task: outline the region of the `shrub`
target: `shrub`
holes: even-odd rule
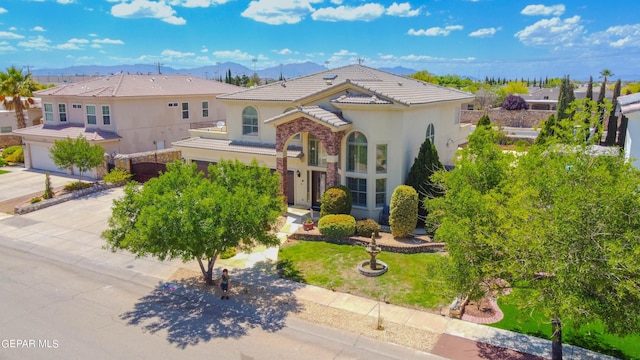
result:
[[[477,124],[477,126],[490,126],[491,124],[491,122],[489,117],[487,114],[483,114],[485,115],[482,115]]]
[[[30,202],[32,204],[34,204],[40,202],[42,199],[39,197],[35,197],[31,199]]]
[[[54,195],[52,187],[50,178],[50,174],[49,172],[45,172],[45,189],[42,198],[47,199],[51,199]]]
[[[0,167],[7,166],[8,164],[8,162],[2,158],[0,158]]]
[[[23,150],[21,146],[16,146],[8,148],[9,149],[15,148],[13,152],[12,150],[7,156],[3,156],[6,161],[12,163],[24,163],[24,157]],[[5,151],[7,150],[6,148]],[[4,150],[3,153],[4,155]]]
[[[237,253],[237,251],[235,247],[231,247],[233,248],[229,248],[222,252],[220,256],[221,259],[228,259],[234,257]]]
[[[380,226],[375,220],[371,219],[365,219],[356,221],[356,234],[360,236],[370,238],[374,234],[378,237],[380,230]]]
[[[528,109],[528,105],[525,100],[521,97],[516,95],[509,95],[503,102],[501,105],[502,108],[506,110],[526,110]]]
[[[528,141],[524,139],[517,139],[513,144],[516,150],[521,151],[523,151],[530,147],[531,143]]]
[[[353,216],[344,214],[330,214],[320,218],[318,224],[318,228],[321,234],[328,237],[347,237],[353,235],[355,231],[356,222]]]
[[[352,194],[350,189],[343,185],[339,185],[327,189],[322,196],[321,205],[320,217],[331,214],[350,214],[352,206]]]
[[[406,237],[412,234],[416,227],[418,218],[418,195],[416,191],[413,187],[405,185],[399,185],[394,191],[391,198],[389,223],[390,223],[392,235],[395,237]]]
[[[117,168],[113,168],[109,173],[105,175],[103,179],[105,183],[112,183],[123,182],[129,180],[132,176],[133,175],[123,169]]]
[[[16,146],[12,146],[5,148],[2,152],[2,158],[5,158],[10,155],[17,151],[18,149],[22,150],[22,146],[18,145],[14,145]]]
[[[91,183],[77,182],[74,182],[67,184],[64,186],[64,190],[69,191],[81,190],[93,186],[93,184]]]

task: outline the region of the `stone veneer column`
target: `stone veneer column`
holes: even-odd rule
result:
[[[326,172],[326,188],[330,188],[339,184],[338,171],[338,155],[332,155],[334,156],[329,155],[327,158]]]
[[[286,156],[284,152],[278,151],[276,155],[276,166],[277,170],[280,175],[280,192],[284,199],[285,204],[289,203],[288,202],[287,195],[288,194],[287,190],[288,186],[287,181],[287,161]]]

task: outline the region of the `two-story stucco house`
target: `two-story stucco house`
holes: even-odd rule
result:
[[[631,94],[617,97],[617,112],[621,115],[625,116],[628,120],[625,134],[621,134],[618,136],[625,136],[624,145],[624,149],[625,157],[632,162],[633,166],[640,169],[640,93]]]
[[[458,123],[461,103],[470,101],[473,95],[453,89],[440,87],[360,65],[351,65],[298,78],[218,96],[218,100],[226,105],[226,126],[222,129],[191,129],[191,138],[174,142],[172,147],[180,149],[185,160],[196,162],[203,168],[222,159],[237,159],[248,162],[255,158],[262,164],[281,173],[281,192],[286,195],[288,203],[303,206],[318,206],[324,189],[342,183],[351,189],[353,196],[353,215],[357,217],[371,217],[376,219],[383,206],[389,203],[393,190],[403,183],[422,143],[427,137],[434,142],[443,163],[450,165],[459,144],[465,142],[471,128]]]
[[[217,95],[238,91],[240,87],[187,75],[145,75],[120,73],[108,76],[92,78],[88,80],[66,84],[39,91],[34,94],[42,99],[42,124],[12,131],[17,135],[22,136],[25,149],[25,167],[60,172],[67,171],[57,167],[49,157],[49,151],[55,140],[82,135],[93,144],[101,144],[107,154],[127,154],[162,149],[174,142],[189,137],[189,128],[212,126],[225,117],[225,106],[216,99]]]

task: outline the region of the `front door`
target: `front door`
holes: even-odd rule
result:
[[[326,185],[326,172],[318,171],[312,171],[312,207],[317,210],[319,210],[321,203],[321,199],[322,195],[325,191]]]

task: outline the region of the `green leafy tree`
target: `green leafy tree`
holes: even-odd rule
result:
[[[621,90],[621,94],[629,94],[636,93],[640,92],[640,82],[636,82],[634,83],[629,83],[624,86]]]
[[[112,214],[108,221],[108,228],[102,235],[109,249],[115,251],[121,249],[129,251],[139,256],[151,255],[161,260],[180,259],[184,261],[197,260],[207,284],[213,285],[213,267],[218,257],[228,249],[237,248],[246,251],[257,245],[273,246],[280,243],[276,235],[276,224],[284,209],[283,199],[279,192],[279,179],[277,174],[271,174],[268,168],[259,166],[256,160],[247,165],[237,161],[222,161],[216,165],[209,165],[208,177],[197,171],[196,164],[183,164],[177,161],[168,165],[166,172],[141,186],[131,182],[125,186],[124,197],[114,200]]]
[[[636,261],[640,249],[640,192],[640,172],[625,161],[623,156],[594,156],[586,145],[570,146],[549,146],[535,146],[525,155],[507,165],[498,166],[510,175],[485,193],[472,184],[476,169],[487,165],[462,153],[462,164],[450,173],[442,175],[446,195],[431,204],[439,211],[437,239],[446,240],[455,272],[465,279],[453,284],[464,285],[461,289],[476,289],[489,279],[509,279],[513,285],[526,281],[535,295],[515,300],[521,311],[540,310],[552,321],[553,359],[561,359],[561,324],[568,321],[579,326],[588,322],[600,322],[609,332],[621,335],[640,332],[640,264]]]
[[[425,139],[416,158],[414,159],[414,163],[410,169],[406,179],[405,184],[411,186],[417,191],[419,199],[418,214],[418,225],[423,227],[427,214],[426,208],[422,205],[425,199],[432,198],[439,195],[439,189],[432,182],[430,178],[436,172],[443,169],[443,166],[439,159],[436,147],[431,143],[429,139]]]
[[[24,128],[26,125],[24,110],[29,108],[35,102],[31,97],[37,88],[36,84],[32,79],[30,73],[24,74],[21,69],[17,69],[15,66],[11,66],[4,72],[0,72],[0,99],[6,109],[15,110],[17,124],[17,128]]]
[[[418,204],[419,206],[418,194],[413,187],[406,185],[399,185],[394,191],[391,198],[390,207],[389,223],[391,228],[392,236],[400,238],[412,235],[416,227],[418,218]]]
[[[96,167],[104,161],[104,149],[99,145],[91,145],[87,139],[81,135],[75,139],[69,138],[55,141],[53,146],[50,150],[50,157],[57,166],[61,168],[67,168],[73,173],[74,167],[78,169],[79,177],[78,187],[82,179],[82,174],[87,171]]]
[[[607,129],[607,135],[605,141],[605,145],[609,146],[613,146],[616,142],[616,138],[618,127],[618,121],[615,109],[615,105],[617,100],[621,93],[621,81],[622,80],[618,79],[615,84],[612,101],[612,106],[609,115]]]

